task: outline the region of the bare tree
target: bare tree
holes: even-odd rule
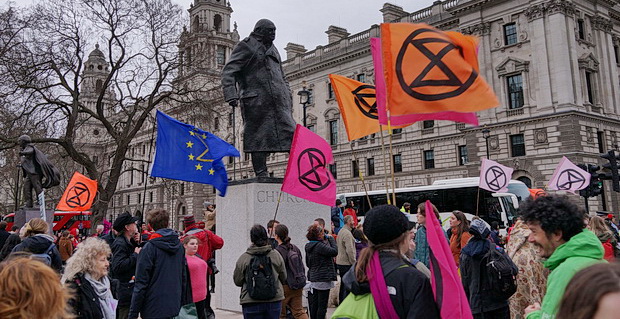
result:
[[[182,9],[168,0],[46,0],[16,14],[17,9],[12,8],[0,14],[5,14],[13,32],[0,33],[0,110],[6,117],[0,124],[4,128],[0,134],[0,148],[14,147],[17,136],[23,133],[25,123],[29,123],[25,130],[37,129],[45,134],[33,134],[35,143],[55,143],[91,178],[99,180],[98,198],[93,207],[95,225],[105,214],[128,160],[139,160],[127,157],[130,144],[148,120],[152,122],[153,110],[167,104],[195,106],[197,99],[204,99],[214,84],[206,82],[192,85],[176,85],[174,81],[181,66],[177,46],[178,40],[184,21]],[[86,67],[87,55],[96,45],[101,47],[108,69],[95,91],[85,91],[86,81],[83,77]],[[94,126],[102,128],[101,137],[95,140],[85,138],[85,132]],[[92,154],[103,152],[110,158],[98,162]]]

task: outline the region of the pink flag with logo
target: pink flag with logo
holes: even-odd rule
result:
[[[562,158],[555,170],[548,184],[548,188],[552,190],[562,190],[574,193],[579,190],[586,188],[590,183],[591,175],[571,162],[568,158],[562,156]]]
[[[371,51],[375,73],[376,99],[379,123],[383,125],[388,125],[386,98],[386,86],[383,71],[383,61],[381,57],[381,38],[371,38]],[[420,114],[410,114],[399,116],[391,116],[390,120],[390,124],[395,126],[406,125],[425,120],[446,120],[471,124],[475,126],[479,125],[478,119],[475,113],[464,113],[448,111],[443,112]]]
[[[479,183],[479,187],[492,192],[506,192],[508,189],[508,185],[512,177],[513,169],[500,164],[494,161],[486,159],[482,159],[482,163],[480,173]]]
[[[336,182],[329,169],[329,164],[333,163],[333,156],[331,146],[321,137],[301,125],[297,124],[293,139],[287,167],[281,190],[289,194],[317,203],[332,206],[335,204],[336,196]]]
[[[448,319],[468,319],[473,318],[469,304],[449,245],[446,239],[445,234],[439,222],[436,218],[427,218],[427,239],[430,249],[430,259],[431,283],[437,305],[440,310],[441,318]],[[431,202],[427,200],[425,204],[425,212],[433,212]],[[431,213],[426,216],[435,216]]]

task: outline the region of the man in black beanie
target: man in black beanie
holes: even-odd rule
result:
[[[343,280],[346,289],[356,295],[362,295],[371,292],[366,271],[374,254],[378,253],[382,271],[392,305],[399,318],[440,318],[439,310],[435,302],[429,278],[412,265],[404,255],[409,249],[410,236],[409,232],[410,226],[409,221],[396,206],[383,205],[372,208],[365,216],[364,225],[364,232],[369,240],[369,247],[362,251],[357,264],[345,276]]]

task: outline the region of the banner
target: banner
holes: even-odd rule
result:
[[[225,196],[228,183],[226,168],[221,159],[226,156],[232,156],[239,157],[239,151],[231,145],[213,134],[177,120],[157,110],[157,136],[155,157],[151,169],[150,176],[159,177],[213,185],[220,192],[219,196]]]
[[[437,305],[440,310],[441,318],[450,319],[455,318],[468,319],[473,318],[467,297],[466,297],[463,285],[459,275],[457,269],[450,247],[446,239],[445,234],[439,222],[434,216],[431,202],[427,200],[425,203],[425,210],[430,218],[427,218],[427,238],[430,249],[430,258],[431,284]]]
[[[371,50],[375,72],[376,100],[378,119],[380,124],[384,125],[388,124],[386,100],[386,92],[384,75],[383,70],[383,63],[381,53],[381,42],[380,38],[371,38]],[[426,120],[445,120],[470,124],[475,126],[479,125],[478,119],[476,113],[465,113],[446,111],[448,112],[442,112],[422,114],[410,114],[399,116],[390,116],[390,125],[404,125]]]
[[[562,190],[574,193],[589,186],[591,177],[591,174],[580,168],[574,164],[567,158],[564,156],[559,163],[554,172],[548,184],[548,188],[552,190]]]
[[[56,210],[63,211],[86,211],[90,209],[96,196],[98,187],[96,179],[95,181],[75,171],[56,207]]]
[[[334,207],[336,198],[336,182],[329,169],[328,165],[333,162],[333,156],[331,147],[323,138],[304,127],[297,124],[293,139],[287,167],[281,191],[314,202]]]
[[[479,74],[476,62],[476,41],[473,37],[443,32],[425,24],[397,23],[383,23],[381,27],[381,49],[386,88],[386,102],[392,116],[397,117],[415,114],[451,111],[456,112],[473,112],[496,107],[499,103],[492,89]]]
[[[482,159],[479,182],[479,187],[487,190],[493,192],[506,192],[508,189],[508,185],[512,177],[513,169],[502,165],[494,161],[486,159]]]
[[[349,141],[355,140],[380,131],[377,112],[375,90],[374,86],[353,80],[343,76],[333,74],[329,74],[329,78],[336,96],[348,137]]]

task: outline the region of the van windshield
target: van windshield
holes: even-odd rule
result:
[[[522,183],[509,183],[508,188],[508,193],[512,193],[512,194],[516,195],[519,202],[525,201],[527,199],[531,196],[529,191],[526,185]]]

